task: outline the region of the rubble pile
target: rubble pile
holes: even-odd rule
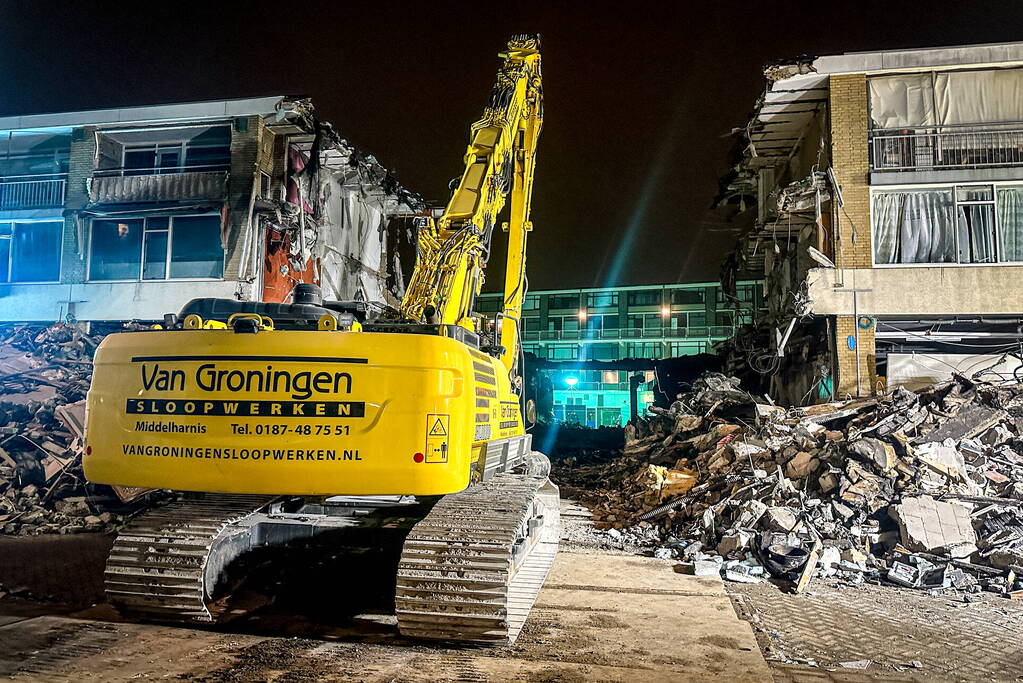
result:
[[[83,333],[77,326],[58,324],[49,327],[21,326],[0,330],[0,535],[66,534],[87,531],[111,531],[120,523],[122,517],[114,511],[123,507],[109,489],[97,490],[87,487],[81,468],[84,425],[84,400],[90,383],[92,368],[91,358],[101,338]]]
[[[997,385],[959,377],[915,393],[901,388],[883,397],[789,409],[774,406],[741,390],[736,379],[706,373],[668,409],[658,409],[625,427],[625,447],[619,454],[590,454],[559,462],[555,471],[566,492],[593,506],[596,519],[611,528],[611,536],[655,546],[655,555],[682,560],[678,570],[694,574],[720,573],[730,580],[756,582],[771,576],[791,580],[798,592],[814,576],[835,576],[856,584],[868,580],[918,588],[984,589],[1023,598],[1016,575],[1023,576],[1023,384]]]

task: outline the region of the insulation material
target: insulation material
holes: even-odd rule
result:
[[[877,129],[893,129],[923,126],[931,126],[935,124],[934,95],[932,88],[932,75],[929,73],[878,77],[869,79],[870,110],[873,127]]]
[[[954,354],[932,353],[923,354],[891,353],[887,356],[888,362],[887,381],[889,387],[903,386],[913,391],[936,383],[951,379],[953,372],[969,377],[981,370],[986,372],[981,378],[988,381],[1013,380],[1013,374],[1021,365],[1019,360],[995,354]]]
[[[379,203],[368,201],[359,193],[346,191],[334,174],[325,174],[321,185],[321,197],[324,201],[324,225],[321,229],[321,239],[314,250],[321,263],[321,286],[327,298],[381,302],[387,301],[387,215]]]
[[[941,125],[1018,122],[1023,108],[1023,70],[1019,69],[937,73],[935,77],[934,88],[937,122]]]

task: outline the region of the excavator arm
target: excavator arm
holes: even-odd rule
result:
[[[514,36],[510,41],[483,117],[472,125],[464,172],[445,210],[437,220],[426,219],[419,231],[417,262],[401,306],[401,314],[409,320],[459,326],[478,333],[472,313],[475,300],[483,285],[494,225],[511,195],[510,220],[501,227],[509,234],[502,310],[498,317],[500,359],[510,374],[515,369],[519,352],[518,328],[525,291],[525,254],[527,233],[531,230],[530,211],[536,144],[542,125],[542,87],[538,36]]]

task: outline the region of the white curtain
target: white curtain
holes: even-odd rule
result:
[[[873,77],[868,80],[872,126],[877,129],[893,129],[949,125],[1005,123],[1020,121],[1023,110],[1023,69],[991,69],[976,71],[942,72]]]
[[[954,226],[954,204],[951,191],[927,191],[923,192],[906,192],[876,193],[873,198],[875,262],[887,264],[898,263],[943,263],[956,261]]]
[[[1023,261],[1023,188],[999,188],[997,196],[997,206],[1000,242],[1001,261]]]
[[[989,204],[981,205],[962,205],[958,206],[959,254],[959,263],[995,263],[994,226],[994,215],[993,206]]]
[[[873,127],[879,129],[893,129],[923,126],[933,126],[935,122],[932,77],[930,73],[869,78],[870,109]]]
[[[936,73],[934,81],[934,93],[937,123],[941,125],[1018,122],[1023,111],[1023,69],[1000,69],[995,70]]]

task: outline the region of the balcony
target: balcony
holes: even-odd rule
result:
[[[197,170],[193,167],[181,167],[172,169],[153,169],[151,174],[142,174],[140,169],[121,169],[98,171],[89,183],[90,200],[95,203],[125,203],[167,201],[222,200],[227,197],[227,170]]]
[[[37,176],[12,176],[0,177],[0,210],[14,210],[52,208],[62,207],[64,202],[66,183],[66,174],[53,174]]]
[[[1023,124],[1014,124],[1004,129],[980,131],[946,127],[934,127],[872,132],[870,140],[872,171],[920,171],[1023,166]]]
[[[578,341],[651,339],[700,338],[717,338],[724,339],[732,336],[734,329],[729,326],[702,326],[682,328],[662,327],[589,330],[560,330],[523,331],[523,341]]]

